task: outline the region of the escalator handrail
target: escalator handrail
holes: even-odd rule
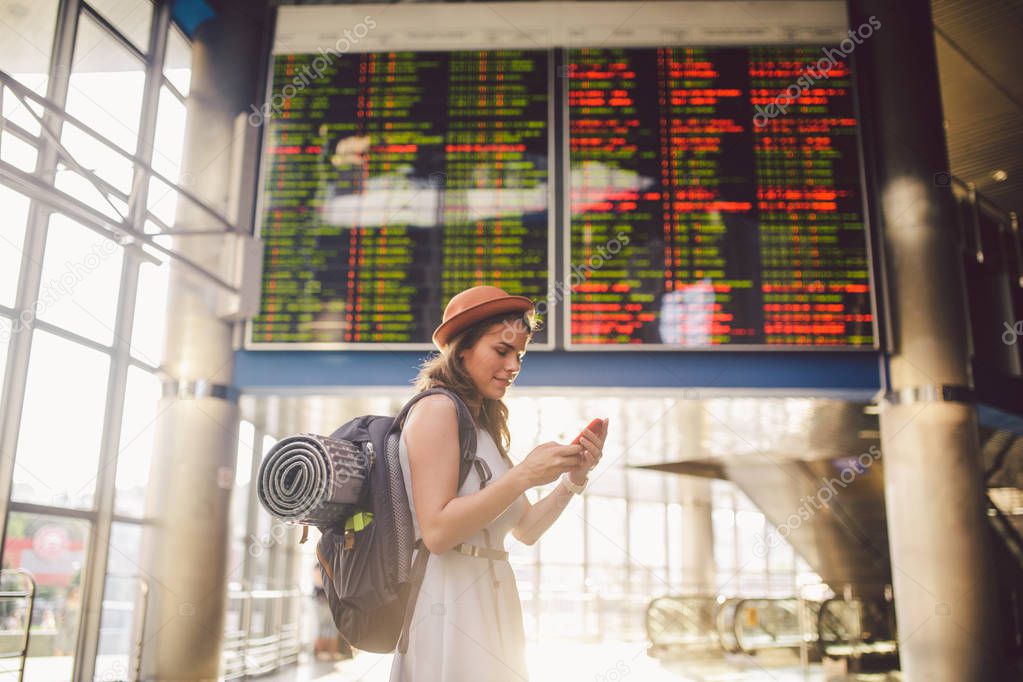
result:
[[[1007,445],[998,452],[995,456],[990,467],[984,473],[984,477],[985,485],[989,485],[996,475],[1000,473],[1008,458],[1008,454],[1012,449],[1014,443],[1014,439],[1010,439]],[[985,442],[990,442],[990,438]]]
[[[664,601],[672,601],[682,603],[698,600],[714,605],[717,598],[709,595],[663,595],[653,599],[648,605],[645,616],[645,624],[648,637],[653,645],[657,643],[650,637],[651,633],[650,624],[650,614],[657,602]],[[702,624],[697,622],[689,616],[687,612],[683,612],[686,616],[686,620],[699,626],[698,630],[702,630]],[[715,637],[717,636],[716,628],[712,628],[711,634]]]
[[[738,615],[741,608],[746,602],[769,602],[773,603],[782,602],[796,601],[798,609],[800,599],[791,597],[775,597],[773,598],[755,597],[739,599],[735,604],[734,609],[734,614],[732,626],[734,636],[737,650],[742,653],[748,655],[753,655],[753,652],[748,650],[743,646],[742,641],[739,635],[739,626],[740,622]]]
[[[734,597],[730,597],[719,603],[717,615],[715,617],[715,625],[718,632],[718,637],[721,648],[730,653],[735,653],[741,650],[738,641],[738,634],[735,628],[735,615],[737,612],[737,606],[747,599]],[[722,621],[727,615],[727,609],[731,608],[732,618],[733,624],[731,636],[734,647],[730,645],[726,645],[726,634],[723,630],[724,623]]]
[[[826,599],[821,603],[821,607],[818,612],[817,624],[819,651],[822,656],[825,652],[825,643],[835,643],[848,642],[848,639],[838,640],[834,642],[825,642],[825,638],[820,635],[823,631],[823,620],[828,610],[828,605],[832,603],[841,603],[846,604],[851,603],[851,601],[839,596]],[[853,601],[863,601],[856,597]]]
[[[985,497],[989,510],[993,510],[994,514],[990,517],[992,520],[991,524],[996,530],[1005,542],[1007,548],[1015,557],[1020,567],[1023,568],[1023,538],[1013,525],[1008,519],[1004,512],[995,504],[989,494],[985,493]]]

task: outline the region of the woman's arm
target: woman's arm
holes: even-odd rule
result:
[[[425,546],[432,553],[442,553],[463,542],[491,523],[531,486],[523,470],[516,466],[476,493],[459,497],[457,493],[460,454],[457,415],[454,404],[449,397],[438,395],[424,398],[418,402],[406,420],[403,431],[408,451],[413,499]]]
[[[534,544],[550,527],[554,523],[571,500],[573,494],[560,480],[555,488],[535,505],[531,505],[526,499],[527,509],[512,532],[514,537],[521,542],[530,545]],[[580,442],[583,447],[582,457],[569,475],[574,485],[585,485],[590,471],[596,466],[602,456],[602,449],[606,439],[609,419],[605,418],[598,433],[586,428],[580,438]]]
[[[573,494],[560,480],[553,490],[534,505],[526,500],[527,510],[511,533],[519,541],[532,546],[550,527],[554,523],[571,500]]]

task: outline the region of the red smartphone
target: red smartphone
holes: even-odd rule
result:
[[[596,432],[594,433],[599,433],[598,427],[602,425],[603,419],[601,418],[596,418],[590,422],[586,428],[572,441],[572,444],[579,444],[581,440],[583,434],[587,429]]]

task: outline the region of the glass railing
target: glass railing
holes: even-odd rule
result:
[[[0,667],[6,679],[12,679],[15,672],[19,682],[24,678],[26,660],[29,649],[32,619],[36,593],[36,581],[29,571],[22,569],[5,569],[0,572],[0,613],[4,622],[2,650],[0,648]]]
[[[893,603],[882,599],[867,600],[856,598],[849,599],[835,598],[827,600],[821,604],[817,621],[817,629],[820,635],[820,648],[823,655],[835,658],[857,658],[873,655],[895,655],[898,651]]]
[[[222,677],[227,680],[268,673],[290,663],[297,662],[301,646],[299,634],[301,591],[296,589],[282,590],[247,590],[239,585],[233,585],[228,594],[228,605],[225,622],[225,632],[222,650]]]

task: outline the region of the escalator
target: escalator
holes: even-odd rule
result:
[[[890,605],[891,569],[885,516],[883,453],[880,450],[876,410],[870,405],[840,400],[768,398],[768,399],[711,399],[703,402],[706,415],[699,423],[701,451],[684,461],[644,465],[644,468],[732,481],[764,514],[774,531],[762,540],[767,546],[785,539],[837,595],[844,595],[842,602],[866,605],[876,611],[854,627],[825,609],[822,617],[836,627],[823,631],[836,631],[830,643],[821,642],[823,650],[830,646],[833,656],[845,651],[859,659],[875,650],[883,654],[893,654],[885,640],[894,637],[894,617],[883,606]],[[1006,649],[1010,656],[1023,659],[1023,436],[1005,429],[981,427],[982,456],[986,475],[991,540]],[[741,423],[726,419],[735,407],[747,417]],[[731,401],[740,400],[741,406],[727,405]]]

